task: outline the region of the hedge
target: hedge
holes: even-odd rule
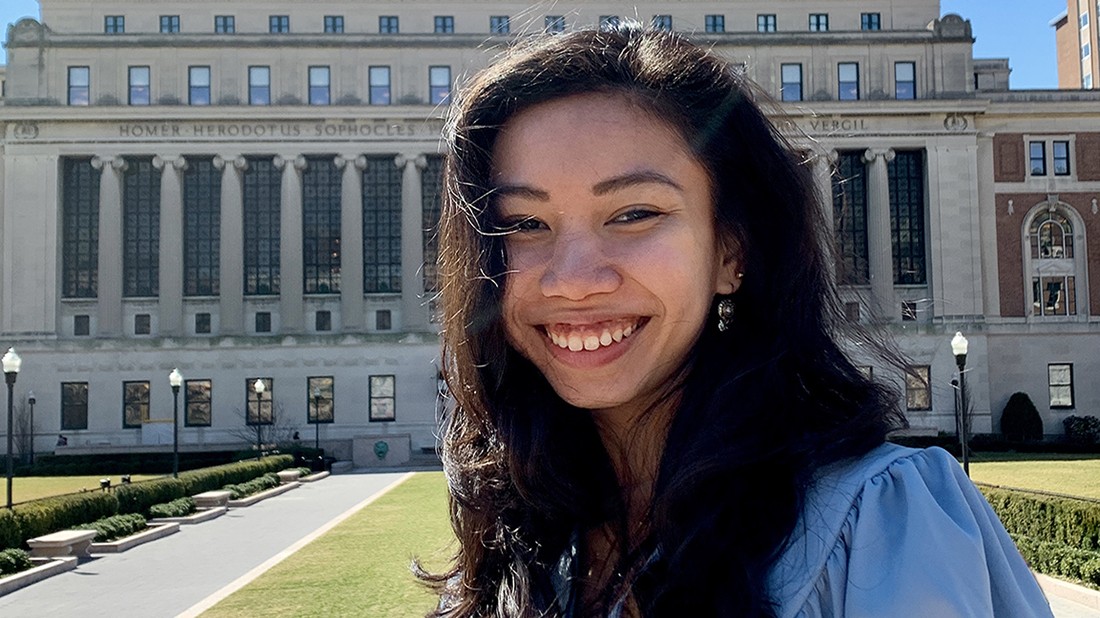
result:
[[[78,525],[116,514],[118,510],[118,502],[115,496],[108,492],[94,491],[84,493],[50,497],[19,504],[13,507],[14,519],[21,544],[28,539],[61,530],[72,528]],[[0,536],[9,539],[10,531]]]
[[[167,503],[159,504],[153,506],[149,508],[149,514],[151,518],[183,517],[194,511],[196,507],[195,502],[191,497],[183,497]]]
[[[291,467],[295,461],[291,455],[276,455],[256,461],[244,461],[181,473],[179,478],[186,484],[186,491],[183,495],[193,495],[207,491],[218,490],[228,484],[237,484],[249,481],[270,472],[276,472]]]
[[[1100,503],[1061,497],[1035,494],[983,486],[979,487],[1010,534],[1027,537],[1040,542],[1060,544],[1071,548],[1090,551],[1100,551]]]
[[[134,513],[146,514],[149,508],[155,505],[169,502],[175,499],[186,496],[186,484],[179,479],[169,477],[133,483],[118,485],[113,490],[119,502],[118,512],[123,514]]]
[[[96,530],[95,542],[107,542],[130,536],[145,529],[147,525],[146,519],[143,515],[136,513],[131,513],[112,516],[100,519],[93,522],[77,526],[73,529],[86,530]]]
[[[237,500],[279,486],[280,482],[277,475],[273,473],[268,473],[263,476],[259,477],[247,482],[239,484],[228,484],[221,489],[230,491],[232,499]]]
[[[33,566],[30,556],[25,550],[19,549],[6,549],[0,552],[0,577],[14,574],[29,569]]]
[[[1044,574],[1064,577],[1089,583],[1093,585],[1100,585],[1100,552],[1077,549],[1058,543],[1040,541],[1023,535],[1010,535],[1030,567]]]

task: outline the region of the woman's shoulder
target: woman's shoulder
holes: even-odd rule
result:
[[[824,615],[904,615],[918,609],[921,615],[954,616],[988,615],[1007,616],[1049,616],[1049,609],[1029,570],[994,513],[951,455],[938,448],[914,449],[886,443],[862,455],[821,468],[808,489],[801,517],[768,580],[772,594],[780,608],[779,616]]]

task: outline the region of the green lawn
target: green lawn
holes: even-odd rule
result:
[[[100,478],[110,478],[113,486],[121,482],[121,475],[103,475],[97,476],[19,477],[13,478],[13,502],[17,503],[39,498],[76,492],[82,489],[100,490]],[[132,481],[136,482],[159,477],[161,475],[131,475]]]
[[[974,481],[1015,488],[1039,490],[1091,498],[1100,499],[1100,455],[1020,454],[995,454],[977,454],[970,464],[971,477]]]
[[[438,600],[414,580],[409,568],[413,556],[419,557],[429,569],[441,569],[447,562],[454,548],[447,512],[445,480],[441,472],[417,474],[203,614],[204,618],[271,616],[348,616],[393,617],[424,616]]]

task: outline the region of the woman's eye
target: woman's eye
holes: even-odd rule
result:
[[[659,212],[649,209],[632,209],[622,213],[613,218],[611,222],[618,223],[631,223],[646,220],[660,215]]]
[[[513,219],[504,222],[503,227],[505,231],[510,233],[515,232],[528,232],[546,229],[545,224],[539,220],[533,217],[521,217]]]

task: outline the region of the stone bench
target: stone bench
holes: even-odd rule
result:
[[[28,545],[31,549],[31,556],[37,558],[55,558],[65,557],[90,558],[89,549],[96,534],[96,530],[64,530],[28,540]]]
[[[197,509],[221,507],[227,506],[232,494],[229,491],[219,490],[200,493],[192,496]]]
[[[290,470],[285,470],[277,472],[277,475],[281,484],[285,484],[297,481],[300,479],[301,475],[300,471],[296,469],[292,469]]]

